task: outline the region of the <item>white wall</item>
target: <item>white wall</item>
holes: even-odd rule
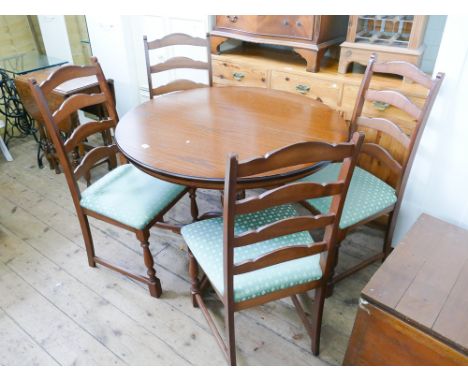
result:
[[[195,15],[191,17],[165,16],[131,16],[91,15],[86,17],[91,46],[94,56],[98,57],[106,77],[114,79],[117,102],[117,110],[120,116],[129,110],[148,98],[148,87],[143,46],[143,35],[147,34],[149,40],[161,37],[167,34],[178,32],[204,37],[208,29],[208,17],[204,15]],[[166,48],[151,52],[152,63],[163,61],[173,55],[187,55],[195,59],[206,60],[206,51],[200,50],[193,52],[189,50],[199,48],[182,47],[183,53],[175,48]],[[207,78],[200,78],[200,71],[191,70],[188,74],[182,70],[177,70],[159,75],[154,80],[161,84],[168,82],[180,76],[200,82],[207,82]]]
[[[145,100],[149,97],[145,57],[144,58],[143,36],[147,35],[148,41],[156,39],[172,33],[185,33],[190,35],[204,38],[209,29],[209,17],[205,15],[195,15],[191,16],[172,16],[168,15],[160,16],[147,15],[143,16],[135,16],[129,17],[132,28],[129,32],[132,36],[133,44],[135,48],[135,58],[141,102]],[[150,60],[152,64],[165,61],[171,57],[178,56],[185,56],[202,61],[206,61],[207,57],[206,49],[198,47],[182,46],[164,48],[150,51]],[[188,69],[179,69],[153,74],[153,86],[157,87],[179,78],[184,78],[203,83],[208,83],[207,71]]]
[[[131,28],[129,16],[102,15],[96,15],[86,16],[86,18],[93,55],[97,57],[107,78],[112,78],[114,82],[117,104],[117,110],[119,115],[123,115],[129,110],[139,103],[138,86],[138,79],[136,65],[134,57],[136,53],[129,32]]]
[[[38,18],[42,37],[47,55],[56,58],[67,60],[72,64],[73,59],[64,16],[62,15],[39,15]]]
[[[434,70],[434,72],[445,72],[446,76],[430,116],[420,143],[409,179],[395,233],[394,243],[398,242],[422,212],[425,212],[468,229],[468,121],[467,117],[468,99],[468,34],[468,23],[466,17],[449,15],[446,24]]]
[[[435,65],[442,36],[447,16],[441,15],[433,15],[429,16],[424,36],[424,52],[422,57],[421,66],[422,70],[428,73],[432,73]]]

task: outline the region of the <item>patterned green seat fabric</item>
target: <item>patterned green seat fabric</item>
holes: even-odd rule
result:
[[[118,167],[107,174],[82,192],[82,197],[80,203],[82,207],[88,209],[124,224],[137,229],[143,229],[159,213],[183,191],[185,187],[160,180],[144,173],[130,164],[126,164]]]
[[[356,166],[353,175],[348,191],[340,223],[340,228],[344,229],[365,219],[393,205],[397,200],[395,190],[390,186],[375,176],[361,168]],[[325,182],[336,181],[338,177],[341,163],[333,163],[307,177],[301,180],[320,183]],[[307,200],[311,205],[322,213],[328,212],[331,204],[332,196]]]
[[[308,257],[290,261],[247,273],[234,276],[234,298],[236,302],[248,300],[274,291],[309,282],[321,278],[322,272],[319,264],[320,254]],[[190,224],[182,228],[182,235],[191,251],[215,288],[222,294],[224,290],[223,259],[223,218],[214,218]],[[281,247],[293,245],[309,245],[313,243],[313,239],[308,232],[301,232],[284,236],[242,247],[235,248],[234,255],[234,263],[238,263],[249,259],[253,259]],[[283,205],[254,213],[236,216],[235,229],[236,235],[285,218],[299,215],[292,205]]]

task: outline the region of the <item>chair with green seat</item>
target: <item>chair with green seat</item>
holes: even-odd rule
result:
[[[225,178],[223,217],[204,220],[184,226],[181,231],[189,249],[189,272],[191,277],[193,305],[200,307],[220,347],[231,365],[236,365],[234,312],[290,296],[311,338],[313,354],[318,355],[324,294],[332,264],[338,224],[345,197],[363,137],[360,133],[356,133],[350,142],[334,145],[322,142],[302,142],[277,150],[262,157],[240,162],[233,153],[228,160]],[[313,182],[290,184],[271,189],[259,195],[237,200],[240,179],[292,166],[318,162],[324,160],[342,161],[337,179],[332,182],[317,183]],[[227,344],[223,340],[206,307],[202,295],[203,289],[209,282],[224,305]],[[300,216],[293,204],[310,198],[329,195],[332,199],[331,208],[327,213],[316,216]],[[307,317],[296,295],[316,289],[311,323]],[[315,243],[309,230],[324,229],[323,238]],[[199,266],[204,271],[203,277],[199,280]]]
[[[338,241],[341,242],[353,228],[370,222],[378,218],[387,216],[384,244],[382,252],[362,261],[358,264],[332,277],[329,291],[332,292],[333,284],[356,272],[375,261],[386,258],[391,250],[392,238],[406,184],[421,135],[444,76],[441,72],[433,79],[415,66],[406,62],[398,62],[376,63],[376,55],[371,55],[358,95],[350,124],[350,133],[364,131],[366,136],[354,174],[350,184],[340,223]],[[396,90],[377,90],[369,89],[373,73],[395,74],[420,85],[429,91],[421,108],[414,103],[405,95]],[[309,177],[304,178],[304,181],[328,182],[336,179],[340,165],[336,163],[332,163]],[[303,204],[314,213],[325,213],[330,207],[330,198],[315,198]],[[397,109],[408,114],[414,119],[414,127],[409,131],[398,126],[398,120],[392,119],[392,112]],[[338,244],[336,258],[339,261]],[[377,112],[376,107],[383,111]],[[365,115],[372,110],[371,115]]]
[[[188,191],[185,187],[156,179],[142,172],[129,163],[117,167],[117,158],[119,151],[115,143],[110,141],[101,146],[94,147],[79,159],[83,144],[92,134],[103,133],[110,137],[110,131],[116,126],[118,119],[113,97],[97,59],[92,58],[92,65],[88,66],[67,65],[55,71],[39,86],[35,80],[30,80],[31,92],[56,151],[68,184],[81,228],[86,248],[89,266],[95,267],[96,263],[110,268],[148,285],[151,296],[159,297],[162,291],[160,281],[156,276],[153,259],[149,246],[150,227],[157,225],[178,231],[176,227],[163,223],[164,214]],[[134,232],[142,247],[144,262],[147,269],[147,275],[135,274],[103,258],[96,256],[88,218],[89,216]],[[63,82],[89,76],[96,76],[101,93],[91,94],[76,94],[65,100],[55,112],[51,111],[47,102],[47,98],[53,90]],[[98,105],[105,107],[108,117],[102,120],[83,123],[75,129],[64,143],[61,137],[58,125],[80,108]],[[90,185],[90,169],[108,162],[111,171]],[[85,177],[89,186],[80,192],[78,180]]]

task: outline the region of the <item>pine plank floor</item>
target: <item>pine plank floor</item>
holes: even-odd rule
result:
[[[0,365],[225,365],[224,360],[200,311],[192,307],[187,268],[186,246],[180,236],[153,228],[150,242],[157,273],[162,282],[163,296],[158,300],[150,297],[143,285],[102,267],[89,268],[78,222],[63,174],[57,175],[46,167],[40,170],[35,163],[35,142],[29,138],[13,141],[10,149],[15,161],[9,163],[0,157]],[[310,352],[310,341],[289,300],[284,300],[241,312],[236,315],[238,363],[242,365],[336,365],[342,362],[355,317],[359,293],[377,268],[376,264],[343,281],[336,287],[334,295],[325,302],[320,357],[313,357]],[[104,257],[115,259],[134,270],[144,270],[139,243],[131,233],[91,219],[96,251]],[[379,250],[382,240],[382,231],[364,226],[343,243],[339,267],[349,266],[361,258]],[[198,191],[201,213],[220,208],[219,192]],[[181,223],[190,222],[189,201],[186,197],[168,215],[169,220]],[[223,326],[221,305],[213,300],[210,304],[219,325]]]

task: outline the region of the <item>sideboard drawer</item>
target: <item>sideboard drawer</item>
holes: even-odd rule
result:
[[[216,27],[218,27],[238,31],[248,32],[251,33],[255,33],[257,28],[257,20],[258,16],[226,15],[217,15],[216,18]]]
[[[398,125],[405,133],[410,134],[415,126],[415,120],[410,115],[398,108],[392,106],[382,105],[375,105],[370,102],[365,102],[363,110],[363,114],[372,117],[378,117],[390,119]],[[347,120],[351,119],[353,109],[356,101],[359,88],[357,86],[349,85],[345,85],[343,91],[343,98],[341,107]],[[423,107],[424,99],[417,97],[408,96],[408,98],[418,106]]]
[[[226,61],[213,59],[212,63],[213,77],[213,82],[217,85],[240,86],[247,86],[267,88],[267,72],[258,68],[250,67],[246,65],[238,65],[238,64]]]
[[[337,108],[340,102],[341,84],[337,82],[310,78],[285,72],[272,71],[271,76],[271,88],[274,89],[281,90],[303,95],[315,99],[320,100],[327,105],[333,108]]]
[[[286,15],[282,16],[257,16],[257,34],[281,37],[313,39],[313,28],[314,16],[303,16]]]

